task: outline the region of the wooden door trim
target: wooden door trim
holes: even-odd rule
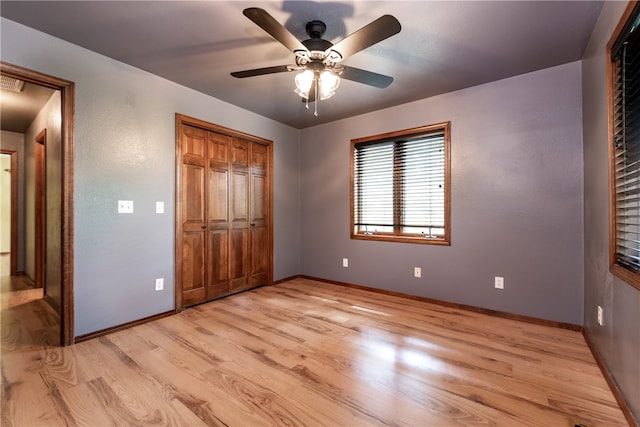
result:
[[[61,292],[60,343],[64,346],[74,344],[74,289],[73,284],[74,266],[73,191],[74,122],[75,106],[75,83],[32,70],[0,61],[0,73],[32,83],[61,91],[61,123],[62,175],[61,190],[62,196],[61,217],[61,258],[62,262]]]
[[[236,130],[222,126],[214,124],[198,119],[177,113],[176,114],[176,125],[187,125],[200,128],[209,131],[236,138],[258,143],[265,145],[271,145],[273,141]],[[176,131],[179,131],[178,126],[176,126]]]
[[[176,136],[175,169],[176,173],[175,194],[175,222],[174,226],[175,232],[175,266],[174,279],[175,301],[175,311],[183,310],[182,263],[183,243],[181,238],[182,230],[182,199],[181,195],[182,191],[182,142],[183,123],[176,114],[176,123],[175,128]]]
[[[182,241],[181,237],[182,229],[182,200],[181,196],[182,180],[182,163],[181,159],[182,145],[182,134],[183,126],[190,126],[267,146],[268,164],[268,172],[267,181],[269,202],[268,243],[270,248],[268,258],[269,267],[268,276],[268,284],[273,284],[273,261],[274,257],[273,250],[273,183],[272,179],[273,173],[273,141],[260,137],[181,114],[176,113],[176,122],[175,126],[176,140],[175,169],[176,173],[175,192],[175,243],[175,308],[177,312],[183,309],[182,290]]]
[[[47,166],[46,157],[46,137],[47,133],[46,128],[36,135],[34,142],[35,166],[35,199],[34,208],[35,220],[34,218],[35,240],[35,277],[33,277],[36,287],[41,288],[45,288],[44,295],[47,295],[46,290],[46,185],[46,170]]]
[[[10,178],[10,201],[11,199],[10,216],[10,275],[14,275],[17,274],[17,239],[18,229],[17,225],[18,213],[18,178],[19,174],[18,165],[18,151],[1,149],[0,153],[10,156],[11,169]]]

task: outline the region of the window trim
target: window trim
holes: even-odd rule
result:
[[[395,131],[351,140],[350,149],[350,233],[351,239],[360,240],[398,242],[450,246],[451,242],[451,201],[451,162],[450,121],[439,123],[402,130]],[[355,202],[354,175],[355,171],[354,158],[354,152],[356,144],[367,143],[384,142],[402,137],[402,138],[415,137],[440,131],[444,133],[444,160],[445,164],[444,183],[445,187],[444,196],[444,234],[442,238],[427,239],[422,236],[414,235],[364,234],[355,232]]]
[[[640,290],[640,272],[634,271],[617,262],[616,192],[616,184],[615,169],[616,155],[613,142],[615,137],[615,127],[614,122],[615,109],[614,105],[615,99],[615,77],[614,62],[612,58],[612,52],[617,43],[619,37],[627,27],[632,16],[637,1],[630,1],[623,14],[607,45],[606,53],[607,55],[607,79],[608,111],[608,136],[607,143],[609,159],[609,271],[615,276],[628,283],[634,287]]]

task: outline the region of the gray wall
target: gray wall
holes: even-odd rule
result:
[[[75,335],[81,335],[174,309],[175,112],[184,114],[274,141],[274,241],[275,251],[274,280],[296,275],[299,270],[298,153],[299,131],[103,56],[2,18],[0,29],[3,61],[73,81],[76,85],[74,184],[74,247]],[[134,201],[135,214],[118,214],[116,208],[118,199]],[[165,291],[154,292],[154,278],[165,277]],[[166,214],[155,214],[155,201],[164,201]]]
[[[61,169],[61,96],[59,91],[55,91],[50,99],[38,114],[25,133],[25,182],[26,262],[26,274],[35,281],[35,140],[39,133],[46,129],[45,161],[46,165],[45,236],[45,270],[44,275],[46,296],[55,309],[60,313],[62,268],[61,261],[61,238],[62,234],[61,207],[62,176]]]
[[[0,137],[0,144],[3,149],[9,150],[17,152],[18,160],[18,196],[17,241],[17,257],[16,264],[18,272],[25,272],[25,193],[24,195],[25,182],[24,178],[25,174],[25,169],[24,134],[2,130]]]
[[[608,139],[606,67],[606,46],[626,6],[626,2],[606,2],[584,56],[583,67],[584,167],[584,190],[585,206],[584,210],[585,268],[585,309],[584,325],[588,334],[632,409],[636,419],[640,424],[640,291],[613,276],[609,271],[609,238]],[[597,305],[603,306],[604,320],[603,327],[597,324]]]
[[[588,331],[637,414],[640,397],[637,357],[640,352],[640,298],[636,290],[612,278],[607,269],[607,234],[606,95],[603,47],[625,3],[606,3],[583,64],[578,62],[508,79],[321,126],[301,132],[7,20],[0,20],[2,60],[76,82],[75,225],[75,258],[76,332],[77,336],[165,311],[173,307],[174,183],[174,112],[178,112],[274,140],[275,280],[304,274],[581,325],[583,318]],[[452,246],[446,247],[349,240],[349,139],[448,120],[452,121]],[[118,199],[134,199],[136,212],[132,215],[119,215],[114,211]],[[595,327],[594,308],[598,303],[605,308],[605,327]],[[155,200],[165,200],[167,214],[159,216],[152,212]],[[153,293],[154,277],[165,276],[166,291]],[[505,290],[493,289],[493,276],[505,276]],[[584,111],[584,201],[582,159],[582,107]],[[423,279],[412,278],[413,266],[423,267]],[[342,257],[350,258],[350,268],[341,268]]]
[[[569,64],[303,130],[301,158],[301,216],[302,274],[557,321],[581,324],[583,308],[583,279],[581,123],[581,67],[579,61]],[[451,247],[442,246],[351,240],[349,233],[349,153],[350,139],[451,120],[452,168]],[[505,277],[505,290],[494,290],[494,276]],[[413,266],[422,267],[422,278],[413,278]],[[342,268],[342,257],[349,258],[349,268]]]

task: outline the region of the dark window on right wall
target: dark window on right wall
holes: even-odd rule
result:
[[[613,274],[640,289],[640,8],[634,1],[626,10],[608,45],[609,61],[608,73],[609,81],[610,186],[610,269]]]

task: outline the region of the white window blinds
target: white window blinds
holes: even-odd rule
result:
[[[409,138],[389,141],[359,143],[354,145],[354,172],[353,176],[354,206],[354,225],[356,233],[369,234],[385,233],[399,235],[421,235],[426,238],[438,238],[444,234],[445,226],[445,136],[442,131],[433,134],[414,136]]]
[[[613,127],[615,216],[616,262],[632,270],[640,271],[640,74],[640,31],[638,27],[638,8],[636,7],[629,26],[624,30],[612,49],[613,80]]]

